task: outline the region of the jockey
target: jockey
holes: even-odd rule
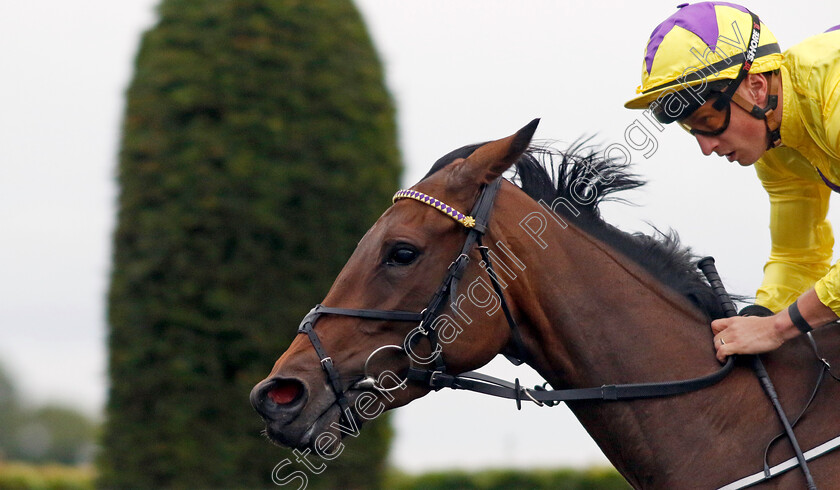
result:
[[[840,192],[840,26],[812,37],[782,53],[773,34],[746,8],[723,1],[681,5],[678,11],[655,28],[648,41],[642,67],[642,85],[637,88],[637,96],[624,105],[631,109],[648,109],[661,123],[677,122],[695,138],[705,156],[714,153],[745,166],[753,166],[770,199],[771,254],[764,268],[764,279],[756,294],[756,303],[775,313],[768,317],[746,316],[715,320],[712,324],[718,360],[735,353],[749,354],[767,352],[801,333],[837,320],[840,316],[840,263],[831,264],[833,240],[832,229],[826,218],[831,191]]]

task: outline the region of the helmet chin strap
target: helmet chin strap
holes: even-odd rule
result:
[[[732,94],[731,101],[735,103],[755,118],[764,120],[765,124],[767,139],[767,150],[781,146],[780,122],[773,117],[778,104],[778,91],[780,75],[769,73],[769,89],[767,99],[767,104],[762,108],[757,105],[751,103],[736,93]]]

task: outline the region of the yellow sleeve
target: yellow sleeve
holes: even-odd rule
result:
[[[828,154],[836,160],[840,155],[840,74],[835,72],[831,83],[827,85],[827,92],[825,96],[826,103],[822,108],[822,114],[824,121],[826,148]],[[819,300],[840,316],[840,262],[833,265],[825,276],[816,282],[815,289]]]
[[[831,267],[828,273],[815,284],[815,290],[820,301],[825,305],[832,309],[834,313],[840,316],[840,261]]]
[[[816,173],[797,151],[786,148],[779,148],[766,153],[756,165],[756,171],[770,198],[771,253],[764,269],[764,279],[756,294],[756,303],[766,307],[775,312],[781,311],[828,273],[820,287],[824,292],[831,291],[826,297],[833,295],[833,300],[840,306],[840,270],[836,267],[829,273],[833,242],[831,224],[826,220],[830,191],[821,181],[813,180]]]
[[[835,160],[840,158],[840,70],[834,75],[830,84],[826,86],[825,102],[820,109],[820,113],[824,126],[824,132],[825,150],[827,154]]]

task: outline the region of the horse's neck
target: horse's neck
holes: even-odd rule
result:
[[[543,235],[547,248],[541,249],[520,241],[520,258],[529,268],[526,279],[516,284],[517,305],[523,318],[527,347],[535,353],[535,367],[555,388],[599,386],[605,384],[652,382],[686,379],[711,373],[720,367],[713,355],[712,336],[707,319],[684,298],[654,278],[641,267],[569,223],[567,228],[557,227]],[[573,411],[618,469],[633,482],[643,486],[665,486],[692,471],[698,457],[709,450],[708,440],[716,437],[715,431],[722,430],[729,420],[725,399],[714,399],[716,390],[712,389],[664,400],[650,401],[585,403],[569,404]],[[746,423],[736,429],[748,435],[758,429]],[[750,391],[747,401],[756,395]],[[736,378],[744,378],[742,371]]]
[[[531,246],[521,252],[525,257],[523,261],[531,270],[527,271],[527,281],[523,281],[523,309],[534,334],[540,341],[534,345],[542,353],[538,368],[545,369],[548,376],[561,376],[550,381],[563,384],[608,383],[620,382],[632,376],[653,376],[657,378],[696,374],[700,370],[714,370],[718,365],[714,358],[708,321],[688,300],[649,274],[643,267],[569,223],[567,227],[556,226],[551,229],[552,236],[544,235],[547,248],[541,249]],[[680,362],[672,367],[669,361]]]

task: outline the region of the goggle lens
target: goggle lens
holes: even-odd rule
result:
[[[714,102],[707,103],[693,113],[688,117],[679,121],[678,124],[684,129],[693,135],[716,136],[722,134],[728,127],[731,115],[731,104],[728,100],[721,110],[714,109]]]

